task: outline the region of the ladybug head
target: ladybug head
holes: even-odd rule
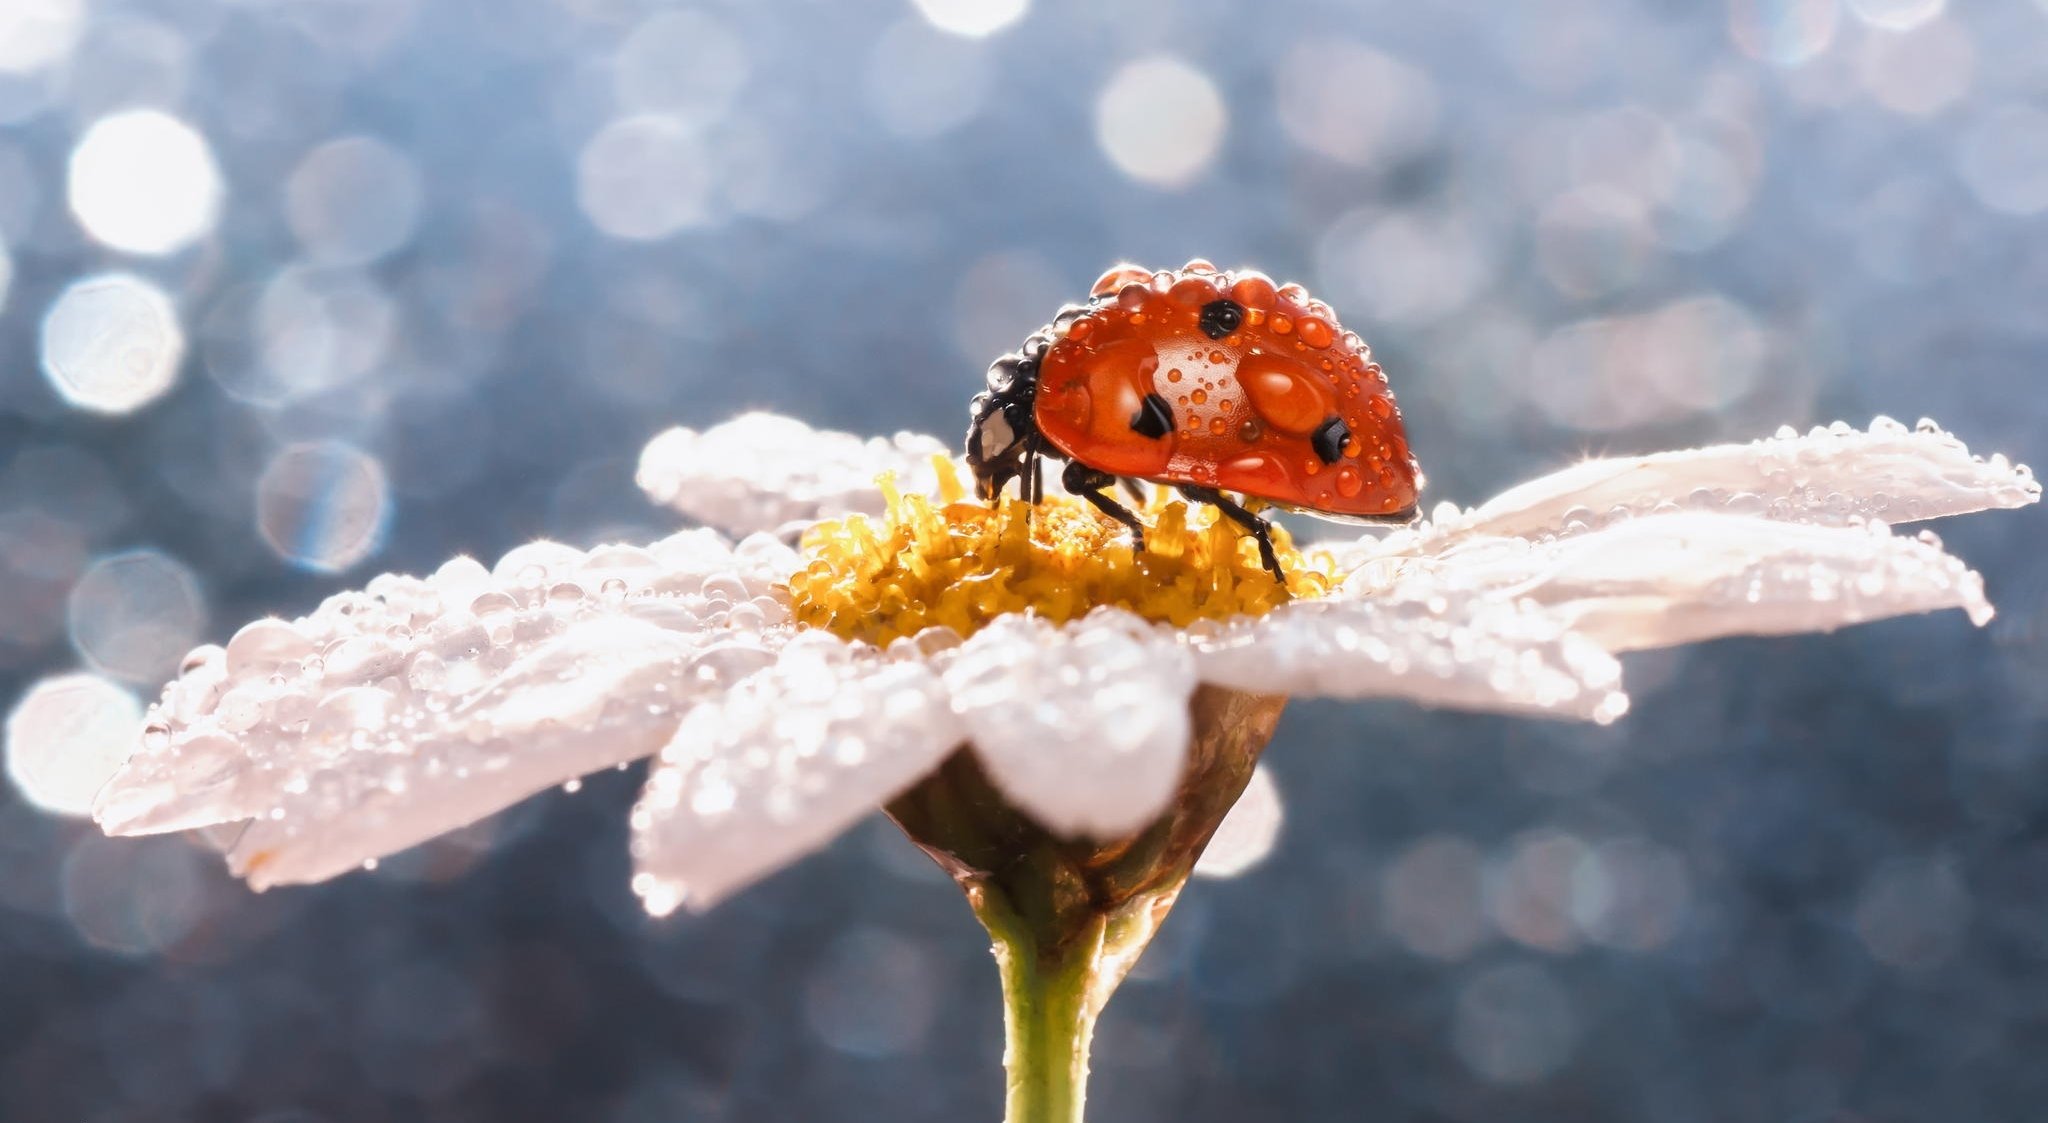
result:
[[[1023,351],[1002,356],[992,363],[987,374],[987,389],[972,400],[965,449],[966,458],[975,478],[978,498],[991,504],[1010,481],[1024,475],[1041,448],[1032,413],[1039,361],[1050,342],[1044,332],[1030,337]]]

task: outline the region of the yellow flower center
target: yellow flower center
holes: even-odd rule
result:
[[[899,493],[885,476],[886,517],[856,516],[815,524],[801,541],[808,564],[788,580],[794,619],[844,638],[882,644],[940,625],[965,637],[1002,613],[1032,611],[1056,623],[1078,618],[1097,606],[1114,605],[1150,620],[1185,626],[1199,619],[1265,613],[1293,596],[1320,596],[1336,583],[1324,558],[1312,565],[1277,527],[1272,536],[1289,588],[1284,590],[1260,564],[1255,541],[1212,509],[1156,500],[1145,508],[1146,550],[1134,554],[1127,530],[1077,498],[1049,497],[1036,506],[1004,498],[994,508],[968,501],[951,461],[937,456],[941,502]]]

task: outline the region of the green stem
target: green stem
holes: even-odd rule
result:
[[[1214,829],[1241,793],[1284,705],[1285,698],[1247,694],[1204,686],[1190,702],[1193,730],[1183,782],[1169,808],[1150,826],[1118,840],[1082,840],[1054,834],[1008,802],[967,748],[955,753],[943,766],[887,805],[892,819],[955,879],[993,940],[1006,1008],[1007,1123],[1082,1123],[1090,1047],[1096,1018],[1163,921]]]
[[[984,893],[972,897],[976,912],[991,935],[1000,972],[1005,1009],[1006,1123],[1082,1123],[1092,1037],[1099,1013],[1150,941],[1177,896],[1181,882],[1177,880],[1117,905],[1090,911],[1055,932],[1025,916],[1001,895]]]
[[[1094,1001],[1096,956],[1100,946],[1100,925],[1091,938],[1048,954],[1027,937],[996,938],[995,951],[1001,974],[1005,1010],[1007,1087],[1005,1123],[1081,1123],[1085,1103],[1091,1039],[1100,1005]]]

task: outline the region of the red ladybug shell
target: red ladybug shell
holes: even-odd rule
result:
[[[1415,509],[1421,478],[1384,373],[1360,338],[1342,329],[1328,307],[1294,284],[1277,287],[1260,273],[1220,273],[1201,261],[1180,270],[1154,273],[1127,266],[1111,270],[1095,285],[1094,295],[1116,294],[1074,320],[1043,358],[1034,408],[1035,423],[1046,438],[1069,458],[1116,475],[1233,491],[1322,515],[1384,519],[1405,517]],[[1203,308],[1226,298],[1244,309],[1235,326],[1219,339],[1203,331]],[[1170,405],[1171,425],[1161,437],[1146,436],[1137,421],[1153,393]],[[1315,434],[1328,425],[1321,447],[1335,459],[1319,456]],[[1349,438],[1339,440],[1331,418],[1340,418]]]

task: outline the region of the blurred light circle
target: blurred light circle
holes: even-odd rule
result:
[[[1217,829],[1193,870],[1194,875],[1213,878],[1232,878],[1250,871],[1269,856],[1279,838],[1285,815],[1283,802],[1278,787],[1265,767],[1257,766],[1245,789]]]
[[[926,23],[905,19],[888,28],[878,39],[869,54],[864,86],[868,104],[886,129],[904,138],[921,139],[939,135],[974,119],[982,110],[992,77],[983,45],[933,31]]]
[[[1578,298],[1591,298],[1626,289],[1640,278],[1652,252],[1652,236],[1646,208],[1639,199],[1605,187],[1597,186],[1571,191],[1552,200],[1538,217],[1535,230],[1536,260],[1543,274],[1561,293]]]
[[[1343,40],[1305,40],[1291,49],[1276,68],[1276,111],[1282,128],[1296,144],[1353,166],[1372,167],[1409,157],[1427,146],[1437,126],[1438,109],[1435,88],[1426,74],[1369,46]]]
[[[605,234],[628,240],[657,240],[708,220],[712,187],[709,152],[695,129],[672,116],[644,114],[613,121],[597,133],[583,148],[578,159],[578,201],[585,214]]]
[[[299,394],[321,390],[367,375],[383,358],[392,338],[397,314],[393,302],[370,278],[358,272],[288,268],[276,274],[264,290],[256,308],[255,327],[261,360],[274,377]]]
[[[97,671],[120,678],[154,684],[174,673],[182,656],[196,644],[205,618],[205,607],[196,578],[186,566],[157,550],[141,549],[95,559],[73,586],[68,599],[69,632],[75,649]]]
[[[838,937],[805,990],[805,1021],[820,1040],[837,1051],[870,1058],[898,1056],[917,1050],[929,1031],[938,1003],[933,949],[921,942],[879,928],[859,927]]]
[[[1856,933],[1874,958],[1894,968],[1917,971],[1936,968],[1951,958],[1964,943],[1972,909],[1971,893],[1947,860],[1900,858],[1886,862],[1868,878],[1852,913]]]
[[[1974,77],[1976,52],[1969,34],[1954,22],[1945,20],[1926,24],[1904,33],[1868,37],[1858,56],[1858,73],[1866,93],[1875,101],[1893,111],[1919,116],[1931,115],[1967,95]]]
[[[1468,219],[1469,212],[1388,212],[1366,207],[1340,216],[1316,243],[1316,269],[1327,299],[1336,307],[1358,310],[1362,321],[1380,320],[1403,324],[1432,321],[1459,311],[1480,295],[1491,277],[1493,249]]]
[[[389,492],[385,473],[379,461],[346,442],[332,440],[294,444],[278,452],[265,467],[256,487],[257,526],[262,538],[280,557],[297,566],[319,572],[338,572],[356,564],[380,548],[388,516]]]
[[[200,869],[201,853],[182,839],[109,839],[95,832],[81,836],[66,855],[62,871],[64,912],[82,941],[106,951],[135,956],[164,952],[188,936],[206,914],[206,874]]]
[[[1442,960],[1460,960],[1471,954],[1489,935],[1483,896],[1484,857],[1478,847],[1463,838],[1432,834],[1409,845],[1382,872],[1380,890],[1383,922],[1389,933],[1412,953]]]
[[[749,77],[750,67],[746,43],[721,20],[702,12],[687,10],[654,15],[638,25],[619,47],[613,59],[614,92],[621,107],[629,111],[676,114],[702,124],[720,117]]]
[[[1586,430],[1618,430],[1723,409],[1752,392],[1772,355],[1772,338],[1749,311],[1717,294],[1679,300],[1642,314],[1590,318],[1560,326],[1528,355],[1528,377],[1522,381],[1533,405],[1560,425]]]
[[[1625,838],[1602,841],[1583,856],[1572,876],[1571,911],[1577,925],[1588,938],[1605,946],[1640,952],[1652,951],[1668,942],[1682,925],[1689,903],[1689,879],[1682,856],[1646,840]]]
[[[1113,165],[1132,178],[1154,186],[1170,188],[1186,185],[1202,175],[1219,151],[1229,114],[1217,87],[1203,72],[1178,59],[1166,56],[1153,56],[1126,63],[1099,93],[1095,108],[1096,138]]]
[[[958,351],[970,363],[986,364],[995,356],[1016,350],[1032,332],[1045,325],[1049,310],[1059,307],[1071,295],[1074,285],[1037,251],[1018,249],[989,254],[972,263],[953,289],[953,338]]]
[[[2012,103],[1995,108],[1971,125],[1962,136],[1958,164],[1962,177],[1983,204],[1995,210],[2018,215],[2033,215],[2048,209],[2048,113],[2031,105]]]
[[[155,19],[104,15],[94,21],[92,32],[71,60],[64,77],[71,112],[86,118],[140,106],[176,106],[182,104],[190,78],[191,42],[187,33]]]
[[[72,213],[94,239],[114,249],[145,255],[164,255],[183,248],[212,230],[219,217],[223,192],[221,173],[204,138],[181,120],[154,109],[114,113],[92,124],[70,154],[67,195]]]
[[[1530,947],[1558,953],[1574,951],[1579,943],[1579,934],[1570,912],[1576,875],[1589,849],[1572,835],[1543,828],[1516,838],[1506,857],[1491,869],[1486,880],[1487,906],[1496,926],[1507,936]]]
[[[1553,1074],[1568,1061],[1578,1045],[1579,1025],[1569,994],[1542,969],[1532,964],[1514,963],[1493,967],[1473,977],[1458,990],[1451,1034],[1457,1055],[1476,1074],[1489,1081],[1506,1084],[1531,1083]]]
[[[1912,29],[1940,16],[1946,5],[1946,0],[1848,0],[1848,6],[1857,17],[1870,26],[1896,31]]]
[[[1659,193],[1654,222],[1659,242],[1678,250],[1699,251],[1726,239],[1750,204],[1758,171],[1757,162],[1726,141],[1684,135],[1678,139],[1675,163],[1669,180]]]
[[[161,396],[174,383],[186,344],[171,301],[153,284],[133,275],[115,273],[81,279],[64,290],[43,317],[40,340],[41,362],[46,378],[68,404],[91,411],[112,414],[129,413]]]
[[[986,37],[1014,23],[1024,15],[1028,8],[1028,0],[913,0],[921,14],[934,26],[946,32],[965,37]]]
[[[286,185],[286,213],[291,229],[313,261],[327,265],[360,265],[376,260],[404,246],[412,239],[424,200],[421,177],[411,158],[379,139],[353,135],[324,143],[307,154],[291,172]]]
[[[138,744],[143,715],[137,699],[125,689],[98,675],[75,673],[43,679],[28,690],[7,717],[5,750],[7,775],[25,800],[45,811],[64,816],[88,816],[96,794]]]
[[[1730,34],[1740,49],[1757,59],[1787,66],[1798,66],[1824,52],[1833,41],[1839,20],[1839,0],[1731,0],[1729,20]]]
[[[711,151],[718,163],[713,178],[718,186],[718,195],[733,212],[781,222],[795,221],[811,213],[826,199],[833,177],[832,156],[819,145],[809,144],[781,129],[748,119],[736,118],[726,124]]]
[[[85,12],[85,0],[0,0],[0,73],[26,73],[60,62],[71,53],[81,34]]]

